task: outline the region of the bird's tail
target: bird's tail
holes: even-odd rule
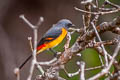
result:
[[[37,54],[36,52],[37,55],[43,51],[46,50],[47,47],[45,47],[45,44],[43,44],[37,47]],[[17,68],[21,69],[32,57],[32,54],[30,55],[29,55],[27,59]]]
[[[32,58],[32,54],[29,56],[28,57],[19,67],[19,69],[23,69],[21,68]]]

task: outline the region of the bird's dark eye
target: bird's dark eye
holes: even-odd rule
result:
[[[73,25],[70,23],[66,25],[69,27],[71,27]]]

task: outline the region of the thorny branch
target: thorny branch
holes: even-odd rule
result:
[[[85,72],[89,70],[101,69],[101,72],[100,72],[93,76],[88,79],[89,80],[91,80],[100,79],[98,78],[106,74],[110,73],[109,70],[113,64],[114,68],[115,66],[115,71],[118,71],[114,73],[113,72],[113,77],[107,77],[110,79],[120,75],[120,67],[118,62],[115,58],[118,54],[120,47],[120,37],[112,39],[113,40],[102,41],[99,35],[102,34],[107,31],[111,31],[113,33],[120,35],[120,16],[116,17],[113,21],[107,22],[102,22],[102,23],[98,25],[98,20],[101,15],[109,14],[113,13],[118,12],[120,11],[120,6],[113,3],[108,0],[105,0],[103,5],[101,7],[97,4],[99,3],[98,0],[95,0],[95,4],[93,1],[94,0],[84,0],[80,3],[85,6],[85,10],[75,7],[75,10],[79,11],[84,13],[83,17],[83,21],[84,27],[76,29],[72,28],[71,27],[70,31],[77,32],[80,34],[75,43],[69,49],[69,45],[71,38],[70,33],[68,33],[66,43],[64,47],[64,51],[59,53],[61,54],[60,55],[57,60],[57,58],[53,58],[52,60],[44,62],[37,62],[36,57],[36,51],[37,37],[37,33],[38,25],[40,25],[42,20],[39,21],[36,25],[36,26],[33,25],[23,16],[20,17],[33,29],[34,35],[34,47],[32,65],[31,64],[30,74],[28,78],[28,80],[32,80],[31,79],[35,64],[38,65],[40,70],[42,74],[37,76],[36,79],[37,80],[67,80],[59,76],[59,72],[61,69],[65,70],[66,73],[68,77],[71,77],[80,74],[80,80],[85,80]],[[73,73],[68,73],[65,69],[65,64],[69,62],[73,57],[74,56],[79,53],[83,50],[87,49],[85,48],[93,48],[98,51],[98,54],[104,57],[105,62],[105,66],[102,61],[101,59],[101,62],[102,64],[103,65],[90,68],[85,68],[85,64],[86,65],[84,62],[80,62],[79,67],[80,65],[80,67],[77,72]],[[104,46],[108,45],[117,45],[114,52],[112,56],[108,53],[107,52],[104,47]],[[47,70],[43,71],[41,66],[43,65],[45,66],[49,66],[49,68]],[[112,8],[108,8],[104,7],[109,4]],[[95,39],[98,37],[99,38],[99,42],[95,42],[97,41]],[[96,9],[96,11],[92,11],[92,8]],[[93,17],[93,21],[92,19],[91,17]],[[17,73],[17,70],[16,71]],[[19,76],[18,77],[19,79]]]

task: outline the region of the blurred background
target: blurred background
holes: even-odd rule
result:
[[[82,13],[79,12],[74,10],[74,8],[75,6],[81,8],[84,6],[80,5],[80,0],[0,0],[0,79],[3,80],[16,80],[16,78],[14,74],[13,73],[14,68],[19,66],[31,53],[29,42],[27,38],[30,36],[33,36],[33,33],[31,28],[18,17],[22,14],[24,14],[27,19],[33,24],[36,24],[39,19],[40,16],[43,16],[45,20],[44,20],[43,24],[39,27],[39,33],[38,40],[40,40],[41,36],[54,24],[59,20],[62,19],[69,19],[78,27],[76,28],[82,27]],[[91,49],[87,49],[87,50],[80,52],[82,53],[82,57],[81,58],[77,57],[75,57],[67,64],[66,65],[68,72],[76,72],[78,67],[75,62],[78,60],[81,60],[86,62],[86,67],[93,67],[99,65],[100,65],[100,61],[99,61],[97,52],[95,50]],[[49,51],[45,51],[38,56],[39,61],[47,61],[53,58],[53,54],[48,54],[50,53]],[[28,77],[30,65],[30,60],[24,67],[21,71],[21,80],[26,80],[27,76]],[[110,21],[118,15],[120,14],[119,13],[107,15],[101,17],[98,24],[104,21]],[[110,39],[115,38],[113,37],[117,36],[109,32],[102,34],[101,36],[103,40]],[[63,78],[64,77],[69,80],[76,80],[80,77],[78,76],[76,76],[71,78],[67,78],[65,75],[63,70],[61,70],[60,74]],[[101,70],[93,70],[95,71],[90,71],[86,72],[86,76],[87,78],[95,74]],[[75,33],[72,36],[72,40],[70,45],[72,45],[79,34]],[[55,48],[57,51],[61,51],[63,50],[64,40],[63,43],[59,45],[59,46]],[[114,47],[113,46],[109,47],[109,46],[105,48],[110,52],[111,54],[114,49]],[[36,69],[34,73],[33,80],[35,77],[35,75],[40,74]],[[114,3],[120,4],[120,0],[114,0]],[[104,0],[100,0],[100,5],[102,4]],[[107,36],[110,35],[112,36]]]

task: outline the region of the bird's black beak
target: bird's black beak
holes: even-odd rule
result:
[[[71,27],[75,27],[75,24],[72,24]]]

